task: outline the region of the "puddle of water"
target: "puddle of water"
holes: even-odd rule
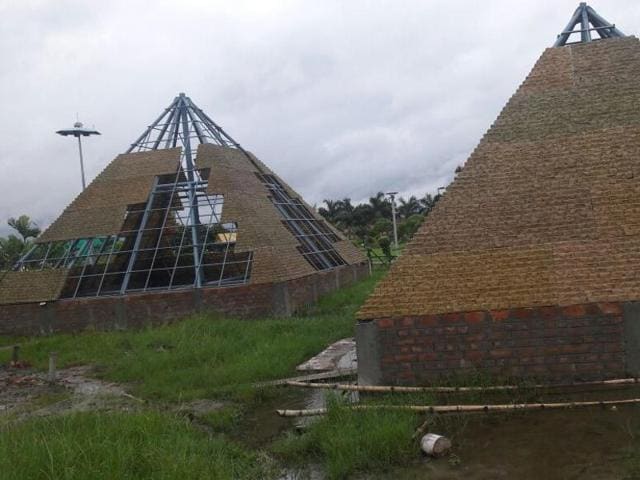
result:
[[[532,480],[576,479],[585,480],[620,479],[625,478],[625,450],[638,440],[633,436],[640,425],[640,407],[629,406],[616,409],[582,409],[529,412],[505,416],[470,416],[465,426],[458,432],[446,432],[441,427],[437,433],[450,436],[454,444],[453,457],[434,460],[424,458],[421,464],[396,470],[389,474],[366,478],[379,478],[439,480],[484,480],[507,479]],[[452,459],[459,459],[459,465],[453,465]]]
[[[323,400],[308,395],[310,393],[299,389],[279,388],[277,394],[262,401],[251,410],[245,414],[237,434],[237,439],[251,448],[263,448],[286,431],[296,427],[297,423],[291,419],[281,417],[276,413],[276,409],[293,409],[318,408],[310,405]]]

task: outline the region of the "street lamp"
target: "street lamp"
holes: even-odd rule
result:
[[[71,129],[66,129],[57,131],[56,133],[62,136],[73,136],[77,138],[79,151],[82,185],[83,191],[86,187],[85,176],[84,170],[81,137],[83,136],[100,135],[98,131],[84,128],[81,122],[77,121]]]
[[[386,192],[386,196],[387,194],[390,198],[391,200],[392,212],[393,227],[394,241],[394,245],[397,250],[398,247],[398,242],[397,227],[396,216],[395,195],[399,194],[397,193],[399,192]]]

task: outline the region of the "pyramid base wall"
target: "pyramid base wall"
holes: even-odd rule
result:
[[[0,305],[0,335],[45,335],[55,333],[73,333],[89,330],[133,329],[153,325],[166,324],[196,313],[211,312],[242,318],[252,318],[268,316],[290,316],[308,305],[315,303],[321,296],[348,285],[369,275],[368,263],[349,265],[284,282],[219,288],[207,288],[137,293],[124,296],[65,299],[44,304],[34,303],[7,305]]]
[[[360,384],[373,385],[418,385],[456,378],[463,382],[467,378],[481,374],[493,380],[532,378],[553,381],[589,380],[640,375],[640,302],[622,302],[618,303],[594,303],[561,307],[545,307],[375,319],[358,323],[356,334]]]

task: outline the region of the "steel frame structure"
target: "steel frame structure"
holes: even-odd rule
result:
[[[69,272],[62,294],[63,298],[110,295],[124,295],[132,292],[193,287],[234,285],[249,282],[253,257],[252,252],[234,252],[238,225],[230,223],[221,224],[221,216],[224,200],[222,195],[208,195],[208,170],[198,169],[195,152],[199,143],[211,143],[240,150],[255,168],[256,174],[270,192],[270,200],[281,216],[284,224],[298,241],[300,254],[318,271],[347,264],[332,245],[340,239],[323,221],[316,218],[300,199],[292,197],[276,176],[265,172],[259,163],[184,94],[180,93],[164,111],[128,149],[127,153],[182,147],[181,159],[175,174],[157,176],[145,204],[129,205],[122,232],[112,235],[38,244],[16,264],[14,270],[28,270],[49,268],[67,268]]]
[[[618,29],[612,24],[596,13],[594,9],[586,4],[585,2],[581,2],[563,31],[558,36],[556,41],[553,46],[558,47],[566,45],[571,35],[579,32],[581,37],[580,42],[573,43],[585,43],[593,41],[591,32],[596,32],[602,39],[618,37],[625,37],[624,33]],[[575,26],[579,24],[581,29],[574,30]]]
[[[322,221],[316,219],[302,201],[289,195],[280,181],[273,174],[257,173],[258,177],[269,190],[271,194],[270,199],[283,218],[285,224],[296,239],[300,242],[299,251],[310,264],[317,270],[330,269],[347,264],[334,248],[333,243],[339,240],[338,236]]]
[[[232,223],[222,224],[220,219],[223,205],[223,196],[206,194],[208,182],[203,179],[196,184],[195,203],[191,199],[192,185],[185,180],[185,172],[181,170],[174,175],[159,176],[146,204],[131,205],[127,212],[124,229],[118,235],[113,235],[39,244],[21,264],[21,269],[36,270],[47,268],[68,268],[69,274],[61,296],[65,298],[111,295],[121,295],[133,292],[193,287],[198,280],[201,285],[220,286],[246,283],[251,273],[252,252],[235,253],[234,248],[238,226]],[[197,245],[193,241],[193,212],[197,207],[199,214],[195,230]]]

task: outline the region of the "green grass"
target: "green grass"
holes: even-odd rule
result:
[[[114,413],[108,414],[84,413],[51,418],[38,418],[0,429],[0,476],[3,480],[44,479],[68,480],[77,479],[120,479],[174,479],[178,478],[201,479],[263,479],[273,475],[273,468],[259,455],[251,453],[219,436],[210,436],[195,429],[183,419],[156,413]]]
[[[58,335],[25,339],[0,339],[7,343],[20,341],[22,358],[41,368],[46,368],[49,352],[58,351],[60,367],[78,364],[92,364],[97,366],[102,377],[112,381],[130,383],[133,394],[149,399],[184,401],[199,398],[215,398],[228,397],[244,390],[253,382],[281,378],[294,374],[296,365],[316,354],[331,342],[354,333],[354,313],[381,275],[380,271],[370,278],[321,299],[318,304],[304,314],[291,318],[248,320],[221,318],[209,315],[196,316],[169,326],[122,332],[91,332],[78,335]],[[0,352],[0,363],[8,362],[10,354],[9,350]]]
[[[216,432],[225,433],[230,433],[239,426],[243,413],[243,409],[236,405],[229,405],[218,410],[204,414],[199,418]]]
[[[266,455],[240,443],[255,420],[246,416],[279,398],[285,392],[252,388],[251,383],[294,375],[296,366],[338,339],[354,335],[355,313],[385,271],[380,269],[370,278],[323,298],[303,313],[292,318],[244,320],[199,315],[168,326],[121,332],[87,332],[82,334],[27,338],[0,337],[0,345],[21,344],[21,358],[42,369],[46,369],[49,352],[57,351],[60,367],[82,364],[96,365],[99,377],[127,384],[132,394],[154,401],[150,408],[139,413],[92,413],[0,423],[0,478],[68,479],[225,478],[268,478],[274,474],[274,465],[265,459]],[[314,424],[310,433],[291,442],[284,457],[310,454],[326,460],[328,474],[333,478],[341,478],[352,472],[384,468],[416,454],[410,441],[416,418],[414,414],[381,412],[352,413],[336,404],[327,417]],[[198,428],[168,411],[164,404],[205,398],[232,400],[224,408],[197,417]],[[0,350],[0,363],[8,362],[11,350]]]
[[[332,479],[346,478],[357,472],[363,472],[387,470],[396,465],[402,465],[416,459],[417,445],[411,438],[419,420],[414,412],[372,410],[368,411],[353,411],[335,399],[329,402],[327,415],[312,423],[303,435],[290,434],[273,446],[273,451],[288,462],[297,463],[307,463],[310,458],[324,464],[327,476]]]

